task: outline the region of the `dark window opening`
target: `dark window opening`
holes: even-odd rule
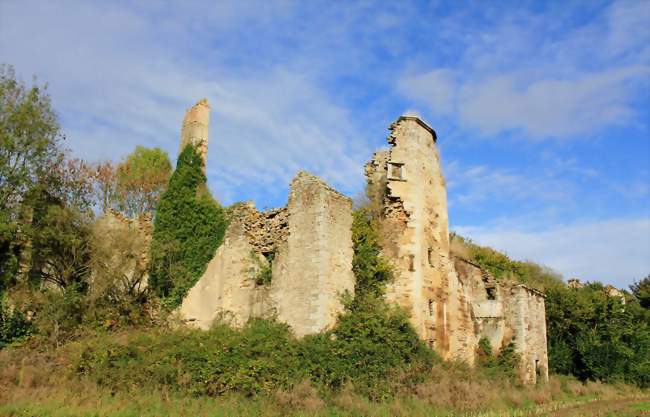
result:
[[[434,262],[434,252],[432,248],[429,248],[428,251],[428,261],[430,266],[433,267],[434,267],[435,263]]]
[[[496,300],[497,296],[497,289],[495,284],[493,280],[490,280],[490,276],[485,272],[484,271],[482,278],[486,292],[487,299],[490,300]]]
[[[431,299],[428,301],[428,305],[429,315],[433,317],[435,314],[435,301]]]
[[[489,300],[496,300],[496,288],[487,288],[486,286],[486,291],[488,301]]]
[[[414,264],[414,255],[409,255],[408,257],[409,267],[409,271],[411,272],[415,271]]]

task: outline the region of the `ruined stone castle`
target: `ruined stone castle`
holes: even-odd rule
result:
[[[473,365],[480,338],[487,338],[495,352],[512,342],[521,357],[520,377],[525,383],[548,379],[548,367],[544,294],[523,285],[498,282],[479,266],[450,252],[446,192],[435,131],[418,117],[401,116],[390,126],[389,149],[377,152],[365,168],[371,200],[377,202],[382,234],[382,254],[394,267],[394,278],[387,288],[387,301],[399,305],[409,313],[412,324],[421,338],[446,359],[455,358]],[[355,280],[352,270],[352,201],[311,174],[301,172],[292,180],[287,206],[260,213],[251,202],[236,205],[223,244],[217,249],[204,274],[189,292],[178,311],[181,319],[190,325],[205,329],[216,319],[226,319],[235,325],[241,325],[251,318],[273,316],[291,326],[298,337],[319,332],[333,326],[343,309],[341,294],[354,292]],[[209,104],[204,99],[187,111],[182,130],[181,147],[188,143],[199,144],[205,159],[208,140]]]

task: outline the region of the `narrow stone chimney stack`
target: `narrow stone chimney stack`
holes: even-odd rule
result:
[[[203,159],[203,169],[205,173],[208,139],[208,131],[210,112],[210,106],[204,97],[186,111],[182,127],[180,148],[179,153],[189,144],[199,146],[200,152]]]

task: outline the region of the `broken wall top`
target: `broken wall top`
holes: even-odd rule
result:
[[[244,202],[234,207],[231,215],[233,226],[240,227],[256,253],[267,254],[275,253],[279,246],[287,241],[289,233],[289,218],[290,214],[288,206],[262,211],[257,210],[253,202]],[[335,190],[318,177],[301,170],[293,179],[290,187],[289,202],[303,198],[308,189],[316,189],[326,192],[336,199],[340,199],[351,206],[353,200]]]

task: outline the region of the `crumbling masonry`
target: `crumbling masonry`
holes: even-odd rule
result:
[[[410,315],[412,324],[422,339],[445,358],[455,358],[473,364],[480,338],[488,338],[495,352],[512,342],[523,360],[519,375],[524,382],[533,383],[548,378],[545,312],[543,294],[524,286],[497,282],[476,264],[450,254],[446,192],[434,130],[417,117],[403,116],[390,126],[389,150],[377,152],[366,166],[369,196],[380,219],[382,236],[382,254],[394,266],[394,280],[387,286],[387,300],[404,308]],[[217,318],[241,325],[252,317],[274,316],[290,325],[298,336],[316,333],[333,326],[342,309],[341,294],[354,292],[354,276],[352,272],[352,201],[314,176],[301,171],[293,180],[286,207],[263,212],[257,211],[252,203],[240,204],[233,209],[232,220],[224,240],[203,275],[184,299],[179,311],[180,317],[190,325],[206,329]],[[189,110],[183,124],[182,144],[200,142],[205,157],[209,111],[207,101],[203,100]]]

